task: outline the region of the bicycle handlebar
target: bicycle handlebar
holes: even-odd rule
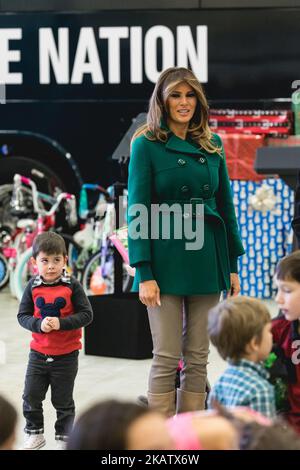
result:
[[[70,223],[75,226],[77,222],[76,199],[74,195],[66,192],[61,193],[55,198],[51,196],[40,193],[37,191],[37,187],[34,181],[27,177],[15,173],[14,180],[15,197],[17,198],[21,188],[22,183],[25,185],[30,187],[32,191],[32,195],[34,212],[39,215],[46,216],[50,216],[54,214],[63,200],[68,201],[69,215]],[[52,205],[48,211],[44,209],[40,208],[38,202],[39,198],[44,199],[51,203]]]
[[[84,184],[83,184],[82,188],[85,189],[93,190],[97,190],[106,195],[109,196],[109,194],[105,188],[97,184],[86,183]]]

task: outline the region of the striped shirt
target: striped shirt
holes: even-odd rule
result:
[[[221,404],[228,407],[241,406],[246,406],[270,418],[275,417],[276,413],[274,388],[268,381],[269,374],[261,363],[255,363],[246,359],[242,359],[235,363],[230,363],[228,367],[215,384],[210,393],[208,407],[212,409],[212,400],[215,399]]]

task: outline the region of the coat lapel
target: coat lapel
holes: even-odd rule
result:
[[[181,139],[174,134],[170,134],[172,135],[170,137],[166,143],[166,149],[183,154],[201,155],[207,155],[205,151],[192,144],[189,140],[185,140]]]

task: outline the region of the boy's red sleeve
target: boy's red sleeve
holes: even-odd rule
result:
[[[281,337],[281,329],[282,331],[281,325],[282,321],[280,318],[276,317],[277,318],[272,319],[272,329],[271,329],[273,337],[273,343],[280,345]]]

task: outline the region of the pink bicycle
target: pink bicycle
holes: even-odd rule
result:
[[[14,178],[13,204],[17,204],[22,192],[22,186],[24,185],[30,188],[32,193],[32,198],[34,211],[37,215],[36,223],[32,231],[27,231],[25,234],[27,248],[19,258],[16,265],[14,273],[14,288],[17,299],[21,300],[25,286],[30,278],[36,274],[30,260],[32,253],[32,244],[35,237],[39,234],[46,231],[55,229],[55,216],[62,202],[64,201],[67,219],[70,225],[77,225],[76,199],[74,195],[67,193],[61,193],[56,197],[50,196],[39,192],[34,181],[29,178],[17,174]],[[49,211],[42,207],[39,202],[41,200],[48,202],[51,206]],[[81,248],[68,236],[67,244],[74,243],[77,249]]]

